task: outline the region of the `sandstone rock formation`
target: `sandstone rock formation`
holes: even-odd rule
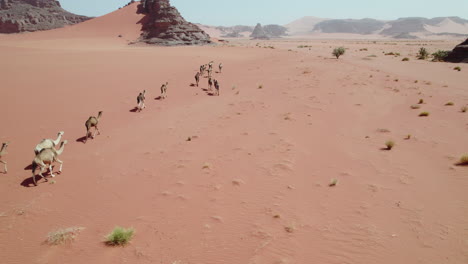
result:
[[[462,62],[464,63],[468,63],[468,39],[462,43],[456,46],[453,50],[445,59],[445,61],[450,62],[458,63]]]
[[[59,1],[51,0],[0,0],[0,33],[8,33],[31,32],[41,30],[48,30],[82,22],[91,18],[70,13],[61,8]]]
[[[142,33],[140,41],[152,44],[173,46],[171,45],[201,45],[211,43],[210,36],[194,24],[187,22],[180,14],[176,8],[171,6],[168,0],[142,0],[139,6],[139,12],[147,15],[142,21]]]
[[[269,39],[269,37],[268,35],[263,28],[259,22],[250,36],[250,37],[254,39]]]

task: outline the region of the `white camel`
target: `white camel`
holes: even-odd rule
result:
[[[9,144],[9,142],[7,142],[2,144],[2,148],[0,150],[0,163],[4,164],[4,173],[7,174],[7,162],[2,160],[2,156],[3,158],[7,153],[7,151],[6,150]]]
[[[38,154],[37,154],[32,163],[32,170],[34,185],[38,186],[35,177],[35,172],[38,167],[40,167],[40,171],[39,174],[46,182],[47,180],[42,174],[45,170],[46,169],[46,165],[48,165],[50,173],[51,176],[54,177],[52,165],[55,161],[56,162],[60,163],[59,173],[62,173],[63,161],[59,160],[57,157],[63,153],[65,146],[68,142],[67,140],[66,140],[61,143],[59,151],[54,148],[50,148],[44,149]]]
[[[61,139],[65,132],[61,131],[59,133],[58,131],[58,136],[56,140],[50,139],[44,139],[35,147],[34,151],[36,155],[43,149],[51,148],[56,146],[60,143]]]

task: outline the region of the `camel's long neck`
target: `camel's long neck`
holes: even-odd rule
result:
[[[61,155],[63,153],[65,146],[65,144],[62,144],[59,150],[56,151],[57,155]]]
[[[96,119],[99,121],[100,117],[101,119],[102,114],[103,113],[99,113]]]
[[[61,139],[62,135],[63,134],[59,133],[57,138],[54,142],[53,140],[54,145],[58,145]]]

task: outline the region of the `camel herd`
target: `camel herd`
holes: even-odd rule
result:
[[[64,132],[59,131],[56,139],[44,139],[39,142],[34,149],[35,156],[32,162],[32,176],[34,184],[37,186],[35,171],[40,167],[39,175],[46,181],[48,181],[43,174],[46,170],[48,168],[51,177],[56,177],[53,173],[52,164],[56,162],[60,164],[59,173],[62,173],[63,162],[58,157],[63,153],[65,146],[68,142],[67,139],[61,142]],[[208,78],[208,87],[211,92],[214,85],[216,95],[219,96],[219,90],[220,88],[218,80],[212,78],[213,65],[213,61],[211,61],[207,64],[201,65],[199,70],[195,76],[196,84],[198,88],[200,77],[204,77],[205,72],[207,73],[206,78]],[[96,134],[100,135],[98,125],[103,112],[99,111],[97,116],[90,116],[85,123],[86,131],[86,136],[84,139],[83,143],[86,143],[89,137],[95,138]],[[145,90],[137,96],[137,111],[139,112],[146,108],[145,103],[145,99],[146,90]],[[0,161],[4,166],[4,173],[7,174],[7,162],[2,159],[7,153],[8,142],[2,144],[0,151]],[[167,94],[168,82],[167,82],[161,86],[161,94],[160,99],[167,99]],[[222,71],[223,66],[221,62],[218,67],[220,74]],[[94,128],[94,134],[91,136],[91,129]],[[55,148],[59,145],[59,149]]]

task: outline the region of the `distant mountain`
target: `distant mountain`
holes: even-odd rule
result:
[[[51,0],[0,0],[0,33],[10,33],[29,32],[41,30],[48,30],[78,23],[88,20],[90,18],[83,16],[73,14],[62,9],[59,1]]]
[[[300,35],[306,33],[336,33],[359,34],[363,35],[374,34],[398,38],[414,38],[435,35],[433,36],[441,35],[464,36],[468,35],[468,20],[457,17],[439,17],[430,19],[417,17],[400,18],[396,20],[388,21],[372,19],[324,19],[312,17],[305,17],[286,25],[291,35]]]
[[[312,31],[316,24],[327,20],[329,19],[324,18],[320,18],[311,16],[307,16],[302,18],[285,25],[285,26],[288,30],[288,33],[292,35],[299,35],[309,33]]]

